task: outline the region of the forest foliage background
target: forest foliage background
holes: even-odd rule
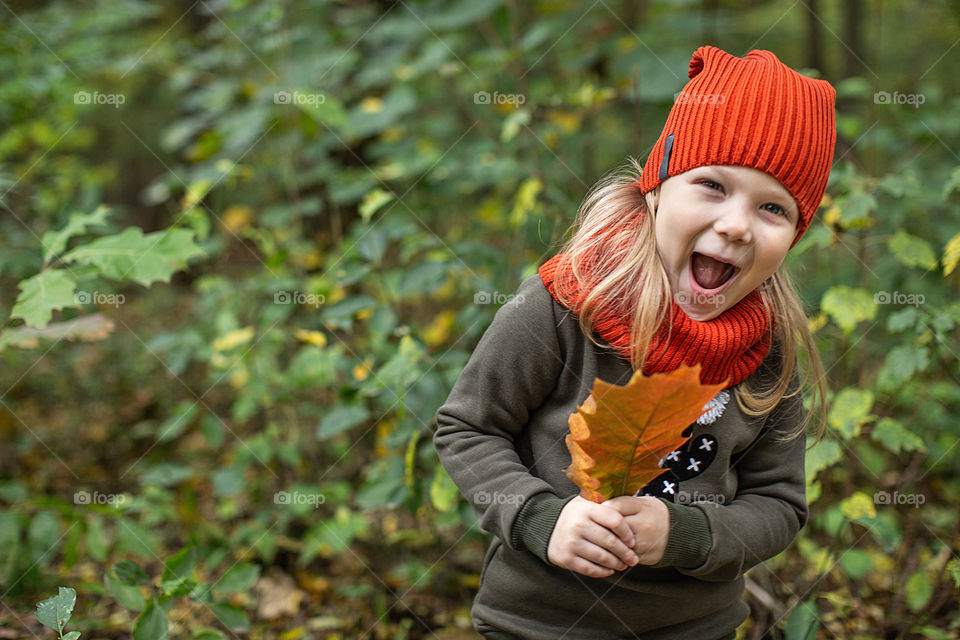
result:
[[[828,193],[810,230],[788,257],[828,372],[829,416],[826,438],[806,455],[811,519],[790,549],[747,573],[752,614],[740,631],[743,638],[958,638],[960,410],[958,353],[960,229],[960,104],[957,75],[960,2],[765,0],[534,2],[492,0],[370,2],[208,0],[184,1],[4,2],[0,2],[0,348],[0,621],[4,637],[53,637],[34,616],[34,604],[69,586],[77,602],[67,629],[85,637],[468,638],[470,605],[488,537],[440,464],[431,443],[434,415],[496,310],[559,244],[589,186],[630,155],[644,159],[682,85],[693,49],[711,43],[739,56],[757,47],[837,86],[838,142]]]

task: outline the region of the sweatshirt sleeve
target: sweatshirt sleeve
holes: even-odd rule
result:
[[[515,441],[527,424],[531,411],[539,407],[555,386],[563,368],[563,357],[557,335],[552,298],[535,273],[522,282],[515,297],[498,310],[455,383],[446,401],[436,412],[437,428],[433,440],[440,462],[476,512],[481,528],[497,536],[510,548],[519,550],[521,541],[511,535],[514,521],[519,511],[532,496],[547,492],[556,497],[549,483],[531,473],[521,460],[515,447]]]
[[[700,509],[705,514],[712,537],[712,544],[704,562],[693,568],[676,568],[681,573],[708,581],[731,581],[754,566],[778,554],[787,548],[807,521],[806,484],[804,467],[806,438],[802,435],[787,443],[779,443],[774,440],[784,432],[790,431],[804,419],[805,412],[801,393],[785,399],[768,416],[758,436],[739,457],[735,465],[738,475],[738,492],[729,504],[702,502],[684,506]]]

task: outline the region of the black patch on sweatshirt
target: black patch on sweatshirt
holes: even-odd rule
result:
[[[666,470],[657,476],[643,487],[637,494],[662,498],[670,502],[676,502],[676,496],[679,482],[693,478],[699,475],[710,466],[717,454],[718,442],[715,436],[708,433],[704,433],[688,440],[679,448],[667,455],[660,461],[660,466]],[[692,432],[693,424],[681,434],[686,435]]]

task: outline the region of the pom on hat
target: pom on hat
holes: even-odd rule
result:
[[[688,81],[672,107],[663,130],[647,159],[639,182],[643,193],[649,192],[668,177],[706,165],[737,165],[759,169],[778,179],[796,201],[800,215],[791,249],[808,227],[824,195],[834,153],[836,134],[834,106],[836,91],[828,81],[803,76],[784,64],[769,50],[752,50],[741,59],[714,46],[700,46],[689,62]]]

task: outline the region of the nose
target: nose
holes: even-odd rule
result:
[[[727,237],[732,242],[741,242],[746,243],[751,240],[751,211],[748,203],[737,198],[731,198],[727,202],[721,213],[714,223],[714,228],[716,232]]]

